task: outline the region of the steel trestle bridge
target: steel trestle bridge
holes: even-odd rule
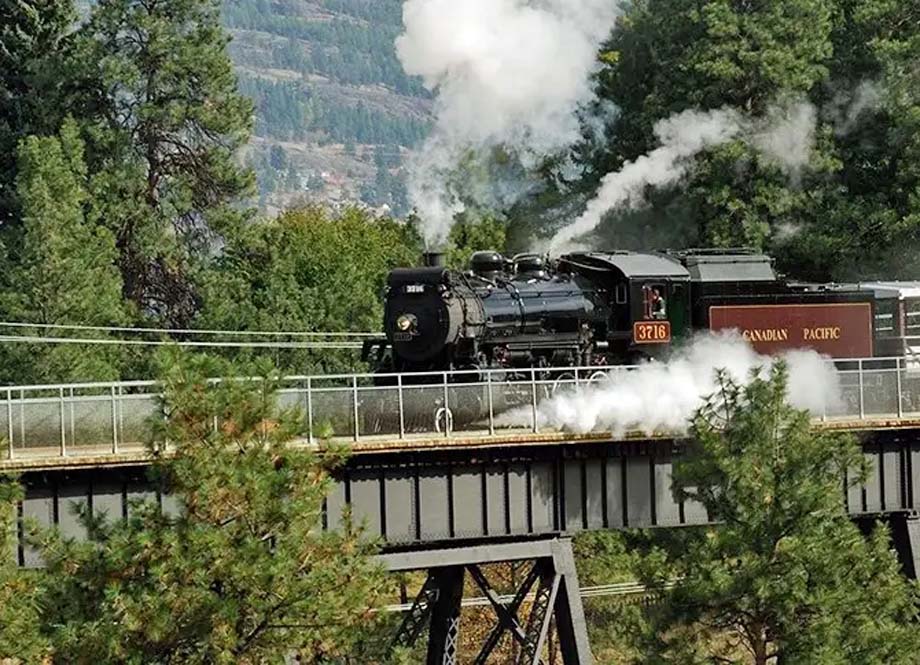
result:
[[[702,506],[679,500],[670,489],[673,463],[686,449],[680,433],[638,431],[574,433],[555,429],[544,417],[544,402],[560,394],[604,388],[603,383],[622,381],[635,367],[567,367],[400,375],[292,376],[279,381],[279,405],[300,410],[303,437],[291,445],[321,446],[330,441],[351,443],[354,454],[336,476],[324,510],[323,528],[335,529],[347,511],[385,546],[380,561],[391,571],[428,570],[427,578],[415,599],[407,605],[394,644],[410,645],[427,633],[427,664],[456,664],[460,611],[467,577],[479,590],[477,604],[489,603],[497,621],[475,660],[484,664],[503,635],[510,634],[529,665],[537,664],[553,624],[565,665],[586,665],[592,661],[569,536],[581,530],[703,525],[711,521]],[[0,471],[20,471],[27,491],[19,515],[59,527],[65,536],[85,537],[85,528],[76,515],[81,505],[93,516],[127,517],[136,500],[158,501],[164,511],[180,510],[170,495],[147,478],[146,467],[156,455],[170,455],[170,442],[152,443],[151,421],[163,415],[156,381],[0,387]],[[903,358],[833,361],[839,380],[839,399],[828,399],[815,417],[815,426],[857,431],[872,470],[865,482],[851,486],[841,479],[842,499],[855,520],[888,519],[906,574],[920,573],[920,385],[920,365]],[[511,596],[492,589],[479,566],[504,561],[518,562],[527,572]],[[37,553],[21,542],[16,555],[21,566],[41,565]]]

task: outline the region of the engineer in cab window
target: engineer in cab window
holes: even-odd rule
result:
[[[660,289],[656,287],[652,289],[651,298],[651,318],[660,320],[667,319],[665,299],[661,296]]]

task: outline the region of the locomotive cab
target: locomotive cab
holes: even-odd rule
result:
[[[583,275],[604,286],[610,303],[611,314],[606,337],[609,345],[609,355],[616,359],[626,358],[633,360],[661,355],[669,349],[672,342],[686,334],[689,327],[690,294],[689,290],[690,274],[681,264],[668,256],[629,252],[588,252],[568,254],[560,259],[560,269]]]

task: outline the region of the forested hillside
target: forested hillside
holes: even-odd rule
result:
[[[401,0],[229,0],[222,4],[223,21],[233,37],[229,51],[239,74],[241,92],[254,100],[256,112],[255,132],[245,159],[256,170],[261,205],[269,209],[283,207],[304,196],[329,201],[361,200],[375,206],[387,205],[398,213],[404,212],[406,205],[402,171],[406,152],[426,134],[431,100],[419,81],[406,77],[395,55],[394,40],[401,28]]]

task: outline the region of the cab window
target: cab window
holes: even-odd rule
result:
[[[646,284],[642,288],[644,310],[643,315],[646,320],[667,319],[667,304],[665,298],[665,284]]]

